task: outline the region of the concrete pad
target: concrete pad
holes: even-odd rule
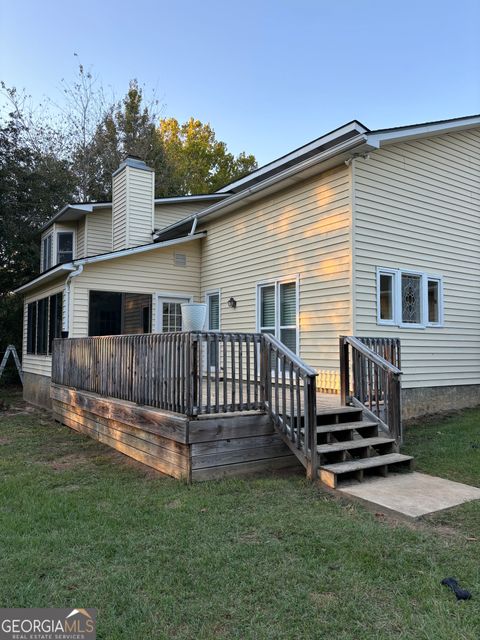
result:
[[[386,478],[372,478],[358,484],[339,488],[340,492],[350,495],[392,512],[398,513],[411,518],[416,518],[474,500],[480,500],[480,488],[475,487],[417,472],[401,474],[393,474]]]

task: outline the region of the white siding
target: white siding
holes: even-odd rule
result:
[[[27,307],[28,303],[32,302],[63,291],[65,280],[66,279],[62,278],[44,288],[26,296],[24,302],[24,313],[23,322],[22,367],[24,371],[40,375],[51,376],[51,356],[27,354]]]
[[[355,277],[355,315],[354,330],[356,334],[373,336],[392,335],[401,337],[405,387],[480,384],[480,128],[388,146],[372,153],[369,159],[354,160],[355,203],[354,208],[355,249],[354,265]],[[376,325],[376,270],[378,266],[419,270],[444,276],[445,324],[443,328],[409,329]]]
[[[85,256],[92,256],[105,253],[112,251],[112,211],[110,207],[105,209],[96,209],[92,212],[87,214],[86,219],[86,251]]]
[[[175,246],[94,264],[86,265],[82,274],[74,278],[71,285],[74,309],[73,315],[70,319],[71,337],[88,336],[88,316],[89,290],[95,290],[150,294],[158,292],[183,293],[193,297],[197,302],[200,298],[200,241],[198,240]],[[174,264],[174,252],[184,253],[187,258],[186,264],[183,268]],[[155,328],[156,316],[155,299],[152,311],[152,327]]]
[[[221,288],[221,330],[256,331],[256,290],[258,282],[276,277],[299,275],[300,356],[322,372],[338,371],[338,335],[351,332],[351,258],[350,173],[348,167],[343,166],[315,178],[288,188],[257,203],[207,224],[207,237],[203,240],[202,273],[202,295],[209,290]],[[231,296],[237,300],[237,309],[230,309],[226,303]]]

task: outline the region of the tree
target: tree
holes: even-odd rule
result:
[[[12,291],[38,272],[39,260],[39,242],[38,233],[40,228],[58,208],[70,200],[75,187],[75,179],[69,168],[69,162],[57,158],[51,154],[38,151],[29,144],[24,122],[12,111],[9,121],[0,129],[0,346],[4,346],[6,342],[13,342],[19,347],[22,333],[21,310],[21,300],[11,295]]]
[[[227,150],[226,143],[217,140],[213,128],[192,117],[182,125],[174,118],[160,120],[159,134],[166,153],[168,168],[170,172],[167,183],[164,187],[164,195],[183,194],[200,194],[213,192],[229,182],[242,177],[258,166],[254,156],[241,153],[236,157]]]

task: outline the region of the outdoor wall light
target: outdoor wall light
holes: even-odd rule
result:
[[[232,296],[227,302],[228,307],[235,309],[237,305],[237,302]]]

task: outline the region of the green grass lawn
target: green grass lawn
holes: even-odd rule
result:
[[[102,445],[53,422],[47,413],[32,411],[16,413],[4,411],[0,423],[0,607],[94,607],[98,609],[98,637],[104,640],[215,639],[391,639],[478,640],[480,633],[480,504],[467,505],[418,524],[398,522],[335,498],[298,476],[281,475],[187,485],[145,470]],[[472,411],[438,424],[421,425],[408,431],[406,450],[417,457],[419,469],[480,485],[480,450],[469,445],[479,441],[480,412]],[[439,583],[445,576],[454,576],[475,595],[471,601],[457,604],[452,593]]]

